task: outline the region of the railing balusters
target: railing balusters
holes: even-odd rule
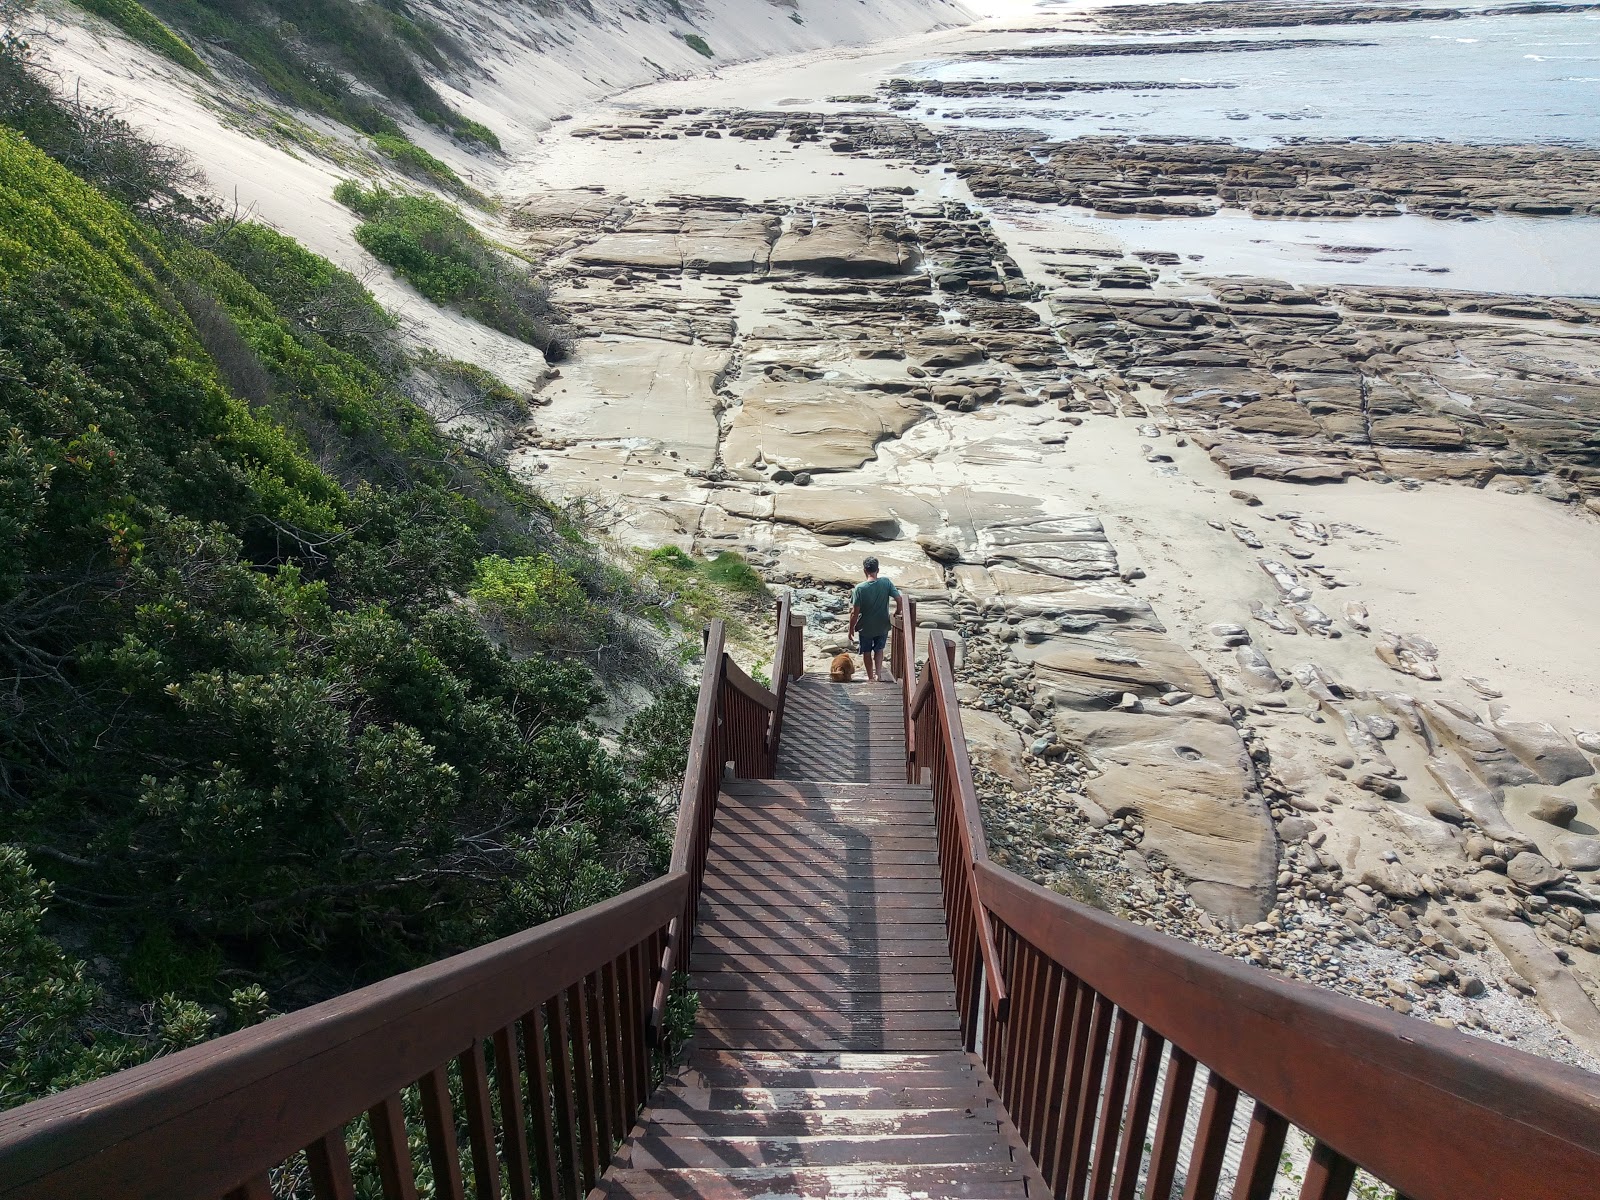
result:
[[[557,1000],[547,1001],[543,1010],[535,1009],[522,1019],[522,1030],[527,1069],[533,1150],[541,1200],[551,1200],[562,1195],[560,1182],[563,1178],[561,1151],[558,1147],[558,1127],[562,1126],[564,1101],[553,1102],[551,1088],[552,1079],[551,1060],[560,1055],[560,1038],[555,1034],[549,1034],[550,1048],[547,1049],[547,1014],[558,1005]],[[561,1086],[559,1069],[555,1076],[558,1091]],[[563,1140],[562,1146],[570,1144]]]
[[[506,1165],[507,1187],[512,1200],[533,1200],[533,1182],[527,1130],[527,1117],[524,1103],[522,1073],[515,1025],[496,1030],[493,1041],[496,1088],[500,1103],[502,1150]],[[530,1071],[529,1088],[530,1094],[545,1087],[544,1079],[533,1078]]]
[[[1060,1018],[1061,996],[1065,986],[1064,974],[1058,965],[1039,954],[1040,968],[1044,974],[1044,988],[1040,1009],[1037,1031],[1030,1035],[1034,1045],[1039,1048],[1036,1054],[1037,1064],[1029,1106],[1031,1114],[1023,1136],[1030,1146],[1039,1145],[1058,1103],[1052,1104],[1050,1099],[1060,1062],[1057,1050],[1061,1042]]]
[[[1095,994],[1075,976],[1069,976],[1073,1004],[1069,1027],[1063,1032],[1068,1041],[1068,1058],[1062,1107],[1057,1117],[1060,1125],[1047,1177],[1057,1180],[1057,1194],[1063,1194],[1071,1179],[1071,1158],[1077,1125],[1077,1102],[1080,1096],[1088,1052],[1090,1027]]]
[[[1102,1097],[1087,1193],[1091,1200],[1107,1200],[1113,1181],[1113,1163],[1122,1126],[1122,1114],[1127,1092],[1130,1066],[1138,1031],[1137,1021],[1125,1009],[1118,1009],[1115,1017],[1105,1089]]]
[[[1346,1200],[1355,1178],[1357,1168],[1353,1162],[1319,1139],[1314,1144],[1300,1194],[1300,1200]]]
[[[476,1200],[501,1200],[500,1175],[494,1125],[494,1117],[488,1084],[484,1043],[478,1041],[458,1059],[474,1174]]]
[[[1066,1115],[1065,1110],[1070,1062],[1072,1034],[1079,988],[1077,978],[1052,962],[1052,973],[1055,977],[1055,998],[1051,1012],[1052,1030],[1049,1045],[1048,1088],[1045,1099],[1041,1136],[1029,1144],[1035,1147],[1036,1162],[1053,1190],[1059,1192],[1060,1176],[1057,1149],[1063,1137]]]
[[[1214,1200],[1229,1140],[1239,1090],[1213,1071],[1208,1076],[1196,1137],[1189,1163],[1183,1200]]]
[[[342,1127],[313,1142],[306,1151],[315,1200],[355,1200],[355,1187],[344,1129]]]
[[[1173,1188],[1189,1104],[1196,1061],[1179,1047],[1172,1046],[1169,1055],[1156,1134],[1151,1154],[1146,1196],[1167,1199]]]
[[[639,1040],[643,1029],[643,1016],[638,1007],[638,999],[642,986],[636,947],[629,949],[618,961],[615,970],[618,988],[620,1050],[622,1065],[622,1103],[626,1125],[629,1130],[643,1098],[640,1082]]]
[[[553,1073],[556,1136],[559,1145],[561,1162],[560,1179],[567,1186],[553,1194],[577,1197],[585,1193],[581,1148],[575,1112],[576,1093],[574,1087],[573,1043],[568,1008],[568,991],[546,1001],[546,1024],[550,1032],[549,1051]]]
[[[368,1112],[380,1181],[386,1200],[418,1200],[418,1196],[400,1095],[391,1095]]]
[[[440,1200],[465,1200],[453,1108],[450,1097],[447,1066],[440,1065],[428,1073],[419,1082],[427,1140],[434,1179],[434,1195]]]
[[[1117,1164],[1115,1185],[1112,1190],[1112,1200],[1134,1200],[1144,1156],[1145,1139],[1158,1085],[1165,1043],[1163,1038],[1147,1027],[1141,1027],[1139,1049],[1133,1075],[1133,1081]]]
[[[1281,1163],[1281,1158],[1289,1127],[1288,1121],[1260,1101],[1254,1105],[1241,1158],[1241,1164],[1232,1200],[1271,1200]]]
[[[582,1166],[581,1181],[585,1192],[593,1187],[599,1176],[602,1159],[599,1143],[604,1113],[597,1111],[595,1096],[595,1065],[591,1058],[592,1036],[589,1010],[586,995],[589,981],[581,980],[567,989],[566,998],[572,1035],[571,1044],[573,1070],[576,1077],[579,1154]]]
[[[1079,1200],[1085,1193],[1101,1089],[1105,1071],[1107,1048],[1114,1006],[1102,995],[1091,993],[1094,997],[1094,1009],[1091,1020],[1086,1057],[1080,1092],[1075,1105],[1077,1123],[1074,1133],[1068,1196],[1073,1200]]]
[[[605,964],[600,975],[600,991],[607,1066],[607,1099],[609,1107],[609,1123],[613,1141],[611,1149],[624,1138],[631,1123],[625,1104],[626,1088],[623,1058],[621,1003],[618,993],[617,964],[614,960]]]

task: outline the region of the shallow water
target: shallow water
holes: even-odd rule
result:
[[[996,213],[999,220],[1035,232],[1053,225],[1069,235],[1079,229],[1110,236],[1131,251],[1150,250],[1179,253],[1182,265],[1162,268],[1163,273],[1200,276],[1245,275],[1289,279],[1298,283],[1389,285],[1600,298],[1600,219],[1496,217],[1474,222],[1441,221],[1421,216],[1317,220],[1255,218],[1246,213],[1226,210],[1216,216],[1193,218],[1100,217],[1032,206],[1015,206]]]
[[[943,80],[1130,81],[1218,85],[1199,89],[1076,93],[1021,98],[921,99],[913,115],[933,125],[972,129],[1031,128],[1061,139],[1102,135],[1222,138],[1259,147],[1291,139],[1361,138],[1600,145],[1600,12],[1506,16],[1475,15],[1446,21],[1116,34],[1013,34],[1018,48],[1069,47],[1075,42],[1317,42],[1313,45],[1240,52],[1206,51],[1085,57],[946,57],[913,64],[901,74]],[[1398,285],[1581,296],[1600,296],[1600,219],[1497,217],[1467,224],[1414,216],[1341,220],[1259,219],[1231,210],[1209,218],[1111,218],[1074,211],[1013,206],[1020,220],[1096,231],[1131,249],[1174,252],[1184,260],[1163,273],[1260,275],[1298,282]],[[1057,6],[1039,4],[1033,15],[1053,15]],[[1442,0],[1420,0],[1423,5],[1453,7]],[[1082,12],[1059,15],[1081,23]]]
[[[1566,141],[1600,144],[1600,12],[1385,24],[1212,31],[1166,35],[1073,35],[1019,36],[1019,46],[1065,46],[1073,42],[1250,41],[1315,40],[1326,45],[1246,52],[1177,53],[1071,58],[952,59],[921,64],[914,75],[945,80],[1063,80],[1179,82],[1225,85],[1206,90],[1082,93],[1059,99],[931,100],[920,107],[935,110],[935,119],[980,127],[1027,125],[1060,137],[1154,133],[1190,137],[1225,137],[1257,146],[1288,137],[1436,138],[1455,141],[1536,142]],[[1006,118],[964,118],[964,112],[1006,108]]]

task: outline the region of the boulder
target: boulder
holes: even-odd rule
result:
[[[1590,871],[1600,870],[1600,838],[1575,835],[1567,835],[1556,839],[1553,847],[1557,860],[1561,866],[1569,870]]]
[[[811,222],[802,217],[778,239],[769,260],[773,271],[788,271],[844,278],[866,278],[908,274],[920,264],[920,254],[914,243],[900,241],[894,236],[898,227],[869,218],[864,214],[830,214]]]
[[[1541,854],[1524,851],[1515,855],[1507,865],[1507,876],[1514,882],[1529,889],[1540,889],[1553,885],[1561,880],[1563,873]]]
[[[1529,808],[1528,815],[1533,818],[1560,827],[1565,827],[1577,816],[1577,804],[1560,796],[1552,796],[1539,797]]]
[[[1032,784],[1024,760],[1025,747],[1022,736],[998,715],[981,710],[963,709],[961,715],[962,725],[967,737],[969,755],[974,765],[992,771],[1020,789]]]
[[[1503,744],[1544,783],[1555,785],[1595,774],[1594,768],[1582,751],[1568,742],[1553,726],[1543,722],[1516,722],[1505,719],[1506,705],[1498,702],[1490,705],[1490,724]]]
[[[1270,816],[1254,789],[1254,776],[1248,753],[1232,725],[1180,716],[1186,707],[1156,714],[1117,712],[1059,714],[1056,722],[1064,737],[1082,744],[1103,772],[1084,788],[1089,799],[1113,816],[1133,814],[1146,829],[1140,850],[1148,857],[1158,855],[1185,879],[1191,895],[1213,916],[1236,926],[1262,920],[1272,905],[1277,867],[1277,840]]]

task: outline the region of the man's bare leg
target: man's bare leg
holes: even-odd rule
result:
[[[871,656],[871,664],[868,668],[869,681],[888,681],[884,675],[883,662],[883,650],[879,649],[873,652]]]

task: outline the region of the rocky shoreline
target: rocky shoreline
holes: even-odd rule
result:
[[[1542,714],[1515,670],[1503,680],[1384,576],[1415,531],[1396,506],[1481,494],[1594,540],[1600,495],[1600,303],[1548,297],[1201,276],[1174,257],[1048,233],[1048,213],[1075,205],[1100,211],[1487,214],[1600,212],[1591,150],[1408,143],[1285,143],[1270,150],[1150,137],[1053,143],[1034,134],[939,131],[859,97],[1003,96],[1007,85],[898,85],[892,68],[854,97],[830,102],[633,104],[575,124],[563,144],[585,167],[646,165],[641,184],[530,192],[515,217],[581,336],[510,459],[548,491],[606,503],[619,541],[743,552],[774,585],[795,587],[814,666],[844,646],[844,590],[869,552],[918,600],[921,624],[956,641],[962,698],[994,855],[1043,884],[1285,975],[1587,1065],[1600,1043],[1600,822],[1594,725]],[[649,184],[648,164],[688,157],[704,168],[693,190]]]

